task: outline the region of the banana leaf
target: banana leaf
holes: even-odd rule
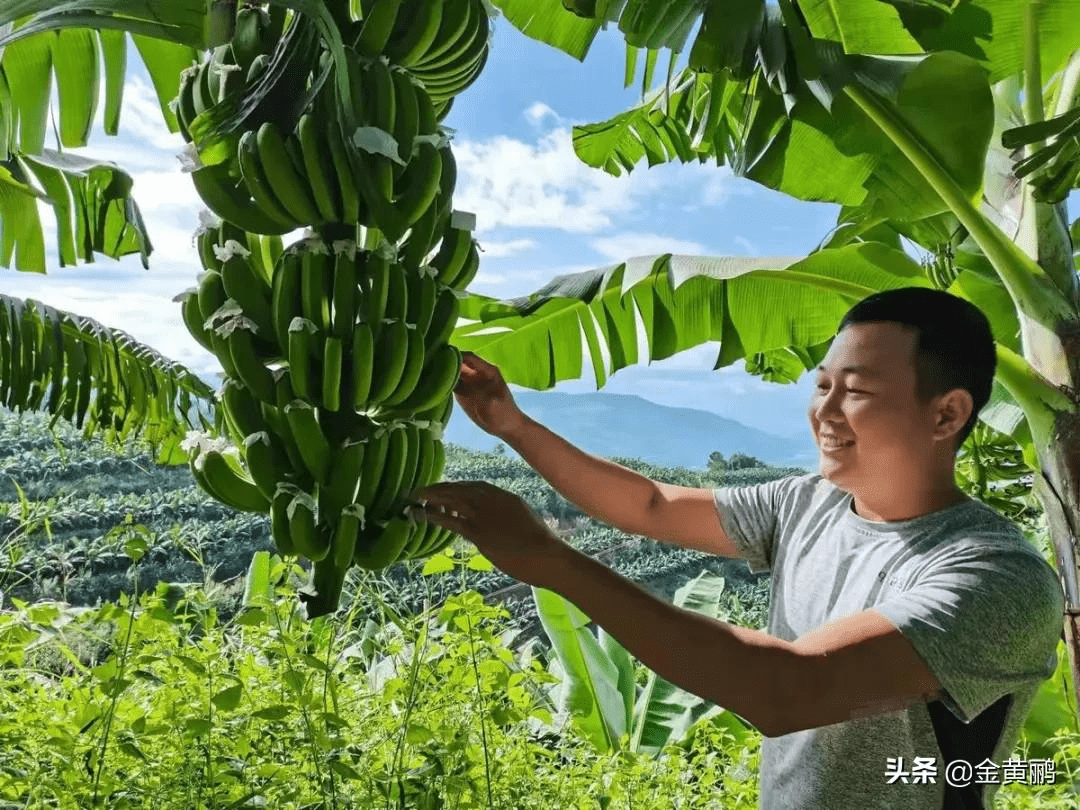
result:
[[[746,743],[754,732],[744,721],[726,710],[676,686],[652,671],[644,687],[636,687],[633,656],[613,637],[600,627],[595,639],[587,626],[590,619],[568,600],[546,589],[532,588],[538,614],[556,655],[548,670],[562,679],[556,688],[558,713],[571,716],[574,728],[602,754],[622,749],[622,735],[628,734],[627,749],[633,752],[656,758],[667,744],[689,747],[697,726],[707,723],[725,728],[739,743]],[[674,605],[721,619],[719,607],[725,580],[705,571],[675,592]]]
[[[43,410],[53,415],[50,428],[61,418],[83,429],[86,439],[103,429],[107,443],[120,447],[125,440],[141,436],[154,451],[158,464],[179,464],[187,462],[187,454],[180,446],[188,429],[198,426],[207,431],[212,425],[205,407],[214,393],[196,375],[121,331],[104,326],[92,319],[61,311],[33,299],[24,300],[0,294],[0,405],[15,411]]]

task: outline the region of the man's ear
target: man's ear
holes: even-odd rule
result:
[[[954,435],[962,429],[973,410],[973,399],[969,391],[963,388],[956,388],[944,394],[938,406],[936,423],[938,435],[942,437]]]

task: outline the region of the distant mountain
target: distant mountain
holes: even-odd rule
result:
[[[553,392],[517,391],[514,398],[525,413],[574,445],[590,453],[604,457],[621,456],[637,458],[661,465],[705,468],[710,452],[719,451],[726,457],[735,452],[747,454],[769,464],[817,469],[818,452],[807,428],[799,439],[773,435],[711,412],[695,409],[663,406],[633,395],[600,392],[576,394]],[[499,441],[476,426],[456,407],[443,437],[448,441],[474,450],[492,450]]]
[[[711,452],[719,451],[726,457],[737,451],[769,464],[817,469],[819,454],[808,427],[798,436],[774,435],[708,411],[659,405],[634,395],[599,392],[572,394],[557,392],[514,391],[515,400],[525,413],[576,446],[592,454],[605,457],[619,456],[637,458],[660,465],[704,469]],[[443,438],[447,441],[474,450],[490,451],[501,442],[474,425],[456,406]],[[215,391],[220,385],[220,376],[199,375]]]

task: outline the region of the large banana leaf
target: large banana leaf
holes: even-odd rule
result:
[[[11,154],[8,161],[0,163],[0,265],[10,268],[13,255],[18,269],[45,273],[45,255],[43,233],[37,203],[40,198],[53,208],[57,224],[58,253],[61,266],[95,261],[95,253],[103,253],[113,258],[138,252],[146,268],[151,245],[138,207],[131,195],[132,178],[113,163],[82,158],[73,154],[44,149],[37,156]]]
[[[114,258],[138,252],[145,268],[152,248],[131,192],[132,179],[116,165],[45,148],[54,96],[58,146],[64,149],[86,145],[104,95],[104,129],[110,135],[118,132],[127,58],[125,33],[105,26],[109,24],[180,39],[180,43],[132,35],[157,92],[165,123],[174,132],[178,126],[168,102],[176,95],[180,73],[199,53],[189,42],[202,46],[207,19],[206,2],[169,3],[157,10],[154,3],[116,2],[87,4],[92,10],[76,8],[76,4],[8,3],[0,13],[0,75],[0,225],[3,237],[0,264],[34,272],[45,272],[45,252],[37,199],[50,203],[57,220],[57,246],[61,266],[95,261],[95,251]],[[100,31],[80,26],[103,25]]]
[[[511,24],[526,35],[583,60],[606,20],[618,19],[620,28],[630,45],[641,45],[644,22],[641,12],[653,6],[671,6],[671,17],[682,11],[704,19],[692,47],[699,65],[711,71],[727,70],[745,79],[755,51],[786,47],[768,20],[796,20],[793,13],[783,14],[783,7],[800,12],[814,38],[839,44],[847,53],[902,54],[923,51],[955,51],[979,60],[989,72],[991,82],[1024,70],[1025,18],[1030,5],[1039,39],[1042,74],[1047,77],[1060,70],[1073,51],[1080,47],[1080,26],[1076,26],[1076,0],[974,0],[949,4],[892,0],[786,0],[777,9],[763,0],[708,0],[698,3],[634,0],[565,4],[560,0],[492,0]],[[646,47],[682,49],[682,42],[676,36],[646,38]],[[798,32],[788,31],[785,35],[792,40],[800,38]],[[563,5],[575,5],[576,15]]]
[[[876,291],[906,286],[930,286],[924,270],[900,250],[877,243],[863,243],[817,252],[805,258],[653,256],[633,258],[612,267],[557,277],[536,293],[504,302],[471,293],[461,301],[461,317],[476,322],[457,327],[452,338],[457,347],[476,352],[498,366],[508,381],[539,390],[582,375],[584,346],[589,352],[598,388],[602,387],[608,374],[639,362],[635,311],[642,319],[648,341],[646,360],[659,360],[711,340],[721,342],[716,369],[745,358],[758,374],[771,381],[793,381],[822,358],[842,316],[853,303]],[[1016,344],[1007,326],[999,338]]]
[[[628,750],[652,757],[658,756],[667,744],[689,745],[696,727],[703,722],[724,727],[741,743],[753,733],[744,721],[724,709],[678,687],[651,671],[644,687],[636,686],[634,660],[622,645],[601,627],[595,638],[588,628],[589,618],[571,602],[550,590],[532,588],[538,614],[556,657],[550,670],[560,674],[557,707],[560,713],[569,715],[576,729],[602,754],[619,750],[622,734],[629,734]],[[673,600],[675,605],[719,619],[723,580],[705,571],[679,589]]]
[[[200,428],[209,429],[211,425],[204,407],[213,393],[197,376],[121,331],[109,328],[91,319],[55,309],[32,299],[25,301],[0,294],[0,403],[11,410],[44,410],[53,415],[53,423],[61,417],[84,429],[86,437],[103,428],[108,442],[118,444],[130,437],[142,436],[155,451],[158,464],[184,464],[188,455],[179,446],[197,416]]]

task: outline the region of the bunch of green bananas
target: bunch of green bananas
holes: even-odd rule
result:
[[[937,289],[946,290],[957,277],[958,271],[954,265],[951,257],[948,252],[940,252],[924,263],[927,274]]]
[[[220,438],[193,437],[187,444],[194,479],[215,498],[240,510],[269,512],[274,540],[281,554],[306,556],[314,564],[306,608],[311,617],[336,610],[347,567],[383,568],[399,560],[422,558],[446,547],[455,535],[435,525],[405,517],[405,495],[441,479],[445,457],[441,434],[451,414],[462,355],[449,341],[459,315],[459,296],[477,274],[480,258],[470,229],[459,226],[451,205],[457,168],[433,98],[447,99],[471,82],[487,54],[488,20],[482,0],[446,0],[442,3],[369,1],[346,60],[359,127],[349,133],[331,92],[320,90],[291,130],[267,119],[239,134],[232,159],[192,172],[197,191],[221,221],[201,230],[196,238],[204,271],[196,287],[178,296],[185,323],[196,340],[219,359],[225,374],[215,426]],[[267,65],[266,18],[258,5],[245,4],[237,18],[237,38],[185,77],[176,107],[183,126],[242,82],[254,82]],[[281,235],[306,225],[313,231],[286,246]]]
[[[489,53],[490,23],[483,0],[362,0],[363,20],[358,24],[355,47],[359,53],[371,57],[383,55],[392,63],[404,67],[423,84],[437,110],[439,118],[445,115],[453,98],[465,90],[482,71]]]

